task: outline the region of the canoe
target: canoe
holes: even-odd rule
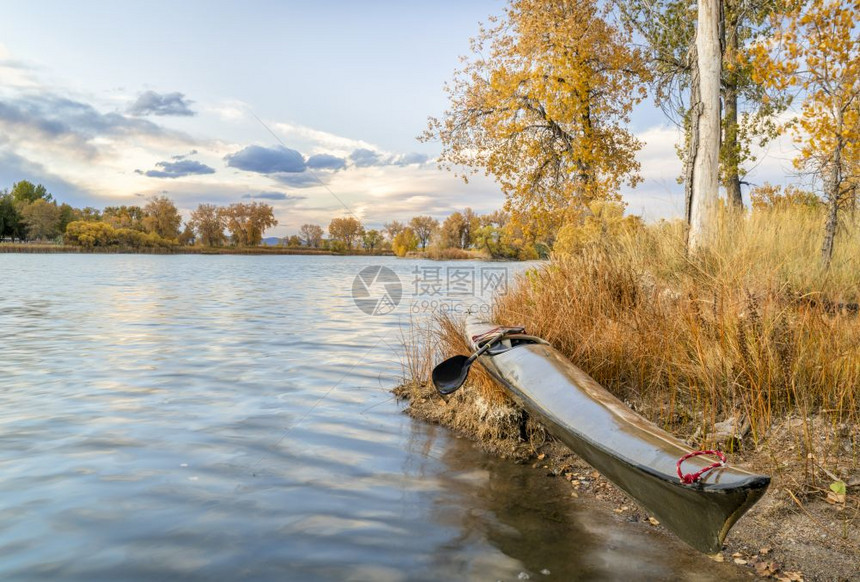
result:
[[[727,533],[740,517],[763,496],[771,478],[726,465],[707,470],[694,483],[684,483],[679,476],[678,461],[695,450],[637,414],[540,338],[515,333],[490,348],[476,360],[506,389],[510,396],[553,435],[635,500],[661,523],[692,547],[704,553],[720,552]],[[471,317],[466,322],[466,332],[471,345],[476,350],[487,342],[496,325]],[[681,468],[684,474],[691,475],[711,465],[715,459],[704,456],[695,456],[684,461]]]

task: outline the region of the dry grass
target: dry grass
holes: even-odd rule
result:
[[[789,454],[816,473],[808,456],[832,472],[857,468],[860,391],[860,318],[856,312],[860,292],[860,230],[857,223],[846,225],[837,240],[837,251],[830,270],[823,271],[817,266],[822,218],[811,211],[756,212],[746,217],[722,217],[720,243],[692,258],[686,254],[683,225],[663,222],[623,235],[621,239],[595,241],[576,255],[557,257],[545,268],[527,272],[495,306],[495,320],[504,325],[525,325],[531,333],[542,336],[612,392],[659,425],[702,446],[715,444],[715,425],[730,418],[743,419],[750,427],[746,443],[766,452],[774,428],[792,417],[801,425]],[[439,403],[428,382],[431,365],[449,355],[469,352],[459,323],[447,318],[438,318],[424,327],[425,338],[409,356],[406,374],[417,398]],[[478,408],[508,407],[498,386],[476,365],[470,377],[471,390],[460,390],[456,399],[472,393],[480,400]],[[461,427],[474,434],[489,432],[478,423],[484,412],[467,418],[432,419]],[[788,444],[772,450],[775,463]]]
[[[574,256],[558,257],[547,268],[529,273],[495,306],[498,323],[527,325],[530,332],[544,337],[607,388],[661,425],[681,434],[697,434],[700,444],[708,444],[716,423],[734,417],[749,420],[752,443],[763,444],[774,424],[788,417],[803,419],[804,429],[799,455],[813,454],[819,459],[839,452],[845,443],[833,438],[823,450],[807,419],[823,418],[835,427],[854,427],[860,419],[860,323],[856,310],[860,293],[860,231],[856,223],[846,226],[837,243],[837,252],[829,272],[817,266],[822,221],[814,212],[758,212],[746,217],[722,217],[720,243],[694,257],[686,255],[682,225],[665,223],[651,226],[617,240],[599,240]],[[857,431],[847,430],[853,451]]]

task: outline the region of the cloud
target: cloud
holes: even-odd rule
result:
[[[307,188],[321,185],[323,183],[321,179],[311,172],[303,172],[305,173],[282,174],[272,175],[280,183],[296,188]]]
[[[382,157],[378,152],[365,148],[359,148],[352,152],[349,157],[350,159],[356,167],[367,167],[381,165]]]
[[[403,166],[415,164],[419,165],[428,161],[428,156],[423,154],[412,152],[414,153],[403,154],[395,157],[391,162],[392,165]]]
[[[25,158],[13,152],[4,151],[4,140],[0,137],[0,184],[7,185],[25,179],[35,183],[42,183],[56,200],[76,205],[83,205],[89,202],[92,197],[92,193],[81,187],[51,172],[43,165]]]
[[[346,167],[346,160],[343,158],[328,154],[317,154],[308,158],[307,163],[307,167],[313,169],[338,170],[342,169]]]
[[[150,137],[187,142],[191,139],[179,133],[167,130],[147,120],[127,117],[115,112],[101,113],[91,105],[47,92],[36,94],[26,94],[10,99],[0,100],[0,131],[16,140],[23,146],[38,146],[44,149],[64,149],[77,157],[83,156],[89,158],[97,156],[99,152],[93,141],[97,138]]]
[[[302,155],[297,151],[281,146],[270,148],[255,145],[251,145],[235,153],[225,157],[228,166],[242,170],[264,174],[287,173],[298,173],[306,171],[306,164]]]
[[[241,197],[244,199],[260,199],[284,201],[294,201],[303,200],[307,198],[306,196],[298,195],[291,195],[279,192],[260,192],[256,194],[246,194]]]
[[[151,91],[147,91],[139,95],[137,99],[128,109],[128,113],[134,116],[145,116],[149,115],[164,116],[192,116],[196,114],[190,107],[192,101],[185,99],[184,94],[177,92],[161,94]]]
[[[162,161],[157,163],[155,166],[162,169],[158,170],[151,170],[144,172],[136,169],[136,173],[140,174],[153,178],[178,178],[193,175],[202,175],[215,173],[214,169],[200,162],[193,160],[186,160],[180,159],[179,161],[171,162]]]
[[[367,142],[341,136],[327,132],[289,123],[275,123],[274,128],[284,135],[288,137],[292,144],[301,141],[314,145],[318,148],[327,151],[334,151],[339,154],[346,155],[351,151],[361,148],[371,149],[375,146]]]
[[[361,168],[368,167],[397,166],[420,165],[428,161],[428,156],[418,153],[398,154],[400,155],[386,154],[378,151],[365,148],[360,148],[353,151],[349,157],[355,166]]]

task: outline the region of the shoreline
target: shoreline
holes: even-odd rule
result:
[[[89,248],[70,245],[63,245],[28,243],[0,243],[0,253],[35,254],[142,254],[165,255],[298,255],[321,256],[395,256],[390,252],[358,252],[342,253],[319,249],[307,249],[283,247],[202,247],[152,248],[108,247],[93,247]]]
[[[841,505],[826,502],[826,471],[819,468],[820,487],[803,484],[805,470],[809,470],[810,460],[790,457],[797,438],[803,438],[803,420],[789,417],[783,420],[772,437],[757,447],[731,454],[730,462],[742,468],[771,475],[772,483],[765,496],[742,517],[728,533],[722,552],[710,557],[716,561],[733,563],[758,578],[785,581],[860,581],[860,572],[857,568],[860,544],[853,534],[860,509],[856,497]],[[487,453],[543,471],[548,479],[559,479],[569,483],[571,496],[636,527],[647,528],[662,527],[622,491],[550,435],[511,401],[491,402],[485,397],[479,379],[470,381],[459,391],[443,400],[429,384],[404,383],[392,391],[398,399],[407,403],[405,413],[418,420],[444,426],[459,435],[474,441]],[[816,431],[826,430],[829,420],[821,417],[807,420],[816,424]],[[848,485],[854,492],[860,484],[860,475],[854,475]]]
[[[281,247],[175,247],[159,248],[155,247],[143,248],[117,247],[84,247],[69,245],[30,243],[0,243],[0,254],[129,254],[152,255],[297,255],[316,256],[397,257],[391,250],[369,252],[365,251],[339,252],[321,249],[312,249]],[[428,253],[411,253],[401,259],[436,261],[452,261],[465,262],[472,261],[495,262],[522,262],[516,259],[491,258],[483,256],[434,256]]]

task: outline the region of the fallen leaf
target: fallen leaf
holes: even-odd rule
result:
[[[759,553],[762,555],[766,555],[768,554],[773,550],[769,547],[764,547],[759,550]]]
[[[724,562],[724,556],[720,553],[715,554],[709,555],[710,558],[715,561],[720,563]]]
[[[772,561],[763,561],[755,563],[754,567],[757,575],[764,577],[768,577],[774,574],[779,569],[776,563]]]
[[[546,454],[544,453],[542,453],[538,455],[537,459],[539,460],[543,460],[546,456]]]
[[[827,495],[825,499],[826,502],[832,504],[844,504],[846,500],[846,494],[837,494],[832,491],[828,491]]]
[[[660,523],[657,519],[653,517],[649,517],[648,520],[652,525],[656,526],[660,524]]]
[[[837,495],[845,496],[847,491],[847,487],[844,481],[839,480],[831,483],[829,487],[831,491]]]
[[[748,563],[747,560],[737,557],[733,559],[733,562],[738,565],[744,565]]]

